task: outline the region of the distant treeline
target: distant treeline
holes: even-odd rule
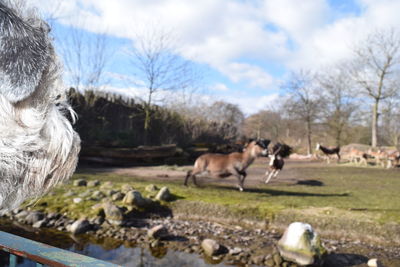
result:
[[[78,115],[78,120],[74,127],[80,135],[83,146],[124,147],[134,147],[142,145],[157,145],[176,144],[182,147],[188,146],[198,143],[215,143],[220,144],[232,142],[238,137],[238,129],[230,123],[213,121],[208,119],[184,114],[159,106],[153,105],[151,109],[152,114],[152,118],[149,131],[145,141],[144,124],[144,104],[117,94],[86,90],[83,94],[71,88],[69,92],[70,101],[74,109]]]

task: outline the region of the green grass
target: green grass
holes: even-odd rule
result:
[[[292,166],[291,171],[297,172],[295,176],[319,183],[319,186],[304,185],[289,182],[275,183],[266,185],[261,183],[255,186],[246,186],[246,192],[239,192],[236,187],[222,182],[214,184],[204,184],[200,187],[184,187],[181,181],[156,181],[124,175],[117,175],[103,172],[93,173],[77,172],[72,179],[82,178],[89,180],[112,181],[115,188],[119,188],[123,184],[128,183],[138,190],[144,193],[144,188],[149,184],[155,184],[159,187],[168,186],[178,200],[168,203],[163,203],[171,208],[175,212],[182,211],[194,214],[201,211],[206,216],[229,216],[239,219],[251,219],[269,221],[279,220],[279,218],[286,218],[283,223],[299,219],[304,220],[314,218],[318,218],[317,222],[326,225],[337,223],[338,227],[345,227],[349,219],[353,227],[366,222],[379,226],[389,223],[400,224],[400,171],[395,169],[363,168],[339,165],[309,165],[304,164],[297,166]],[[78,196],[68,197],[62,195],[69,190],[80,192],[88,189],[81,187],[74,187],[69,183],[56,189],[53,194],[49,194],[38,201],[34,208],[50,211],[65,212],[72,217],[79,217],[83,215],[90,217],[95,215],[91,207],[97,202],[88,201],[74,205],[71,199]],[[187,206],[188,211],[181,208]],[[224,213],[219,213],[220,209]]]

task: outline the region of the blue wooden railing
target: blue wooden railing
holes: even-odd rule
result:
[[[114,264],[89,257],[72,252],[57,248],[41,243],[24,238],[0,231],[0,250],[2,250],[9,254],[9,266],[13,267],[17,266],[17,256],[36,262],[36,267],[46,266],[65,267],[63,266],[102,267],[113,267],[120,266]]]

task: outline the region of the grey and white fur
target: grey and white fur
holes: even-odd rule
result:
[[[69,178],[75,170],[80,146],[80,139],[78,135],[73,129],[70,122],[66,117],[68,112],[73,121],[76,116],[67,102],[64,88],[61,81],[61,67],[57,59],[49,34],[50,28],[44,21],[32,14],[28,16],[22,14],[12,8],[8,1],[0,0],[0,212],[18,207],[26,199],[40,197],[56,184]]]

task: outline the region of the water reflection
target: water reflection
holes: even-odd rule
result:
[[[155,266],[197,267],[210,266],[221,267],[227,265],[219,264],[210,264],[205,262],[199,255],[169,250],[162,244],[155,246],[149,245],[149,248],[134,247],[134,244],[128,243],[118,240],[108,238],[106,239],[98,239],[88,236],[74,236],[51,230],[39,230],[23,225],[24,226],[2,219],[0,221],[0,230],[40,242],[78,253],[128,267]],[[17,267],[33,267],[37,265],[33,262],[17,256]],[[0,251],[0,267],[4,267],[9,266],[8,254],[4,252]]]

